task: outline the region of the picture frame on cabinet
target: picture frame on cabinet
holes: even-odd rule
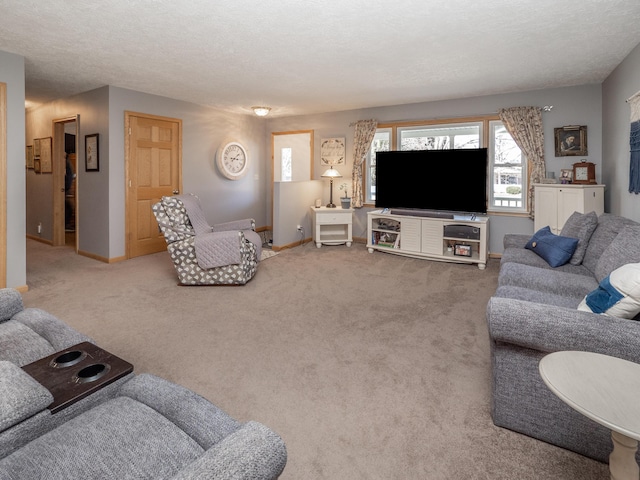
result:
[[[560,179],[560,183],[564,184],[568,184],[572,182],[573,180],[573,170],[571,169],[561,169]]]
[[[472,255],[471,250],[471,245],[455,244],[454,247],[454,255],[470,257]]]
[[[572,126],[566,126],[558,128],[554,128],[555,150],[555,157],[570,156],[584,156],[588,155],[587,140],[587,126],[582,126],[574,125]]]

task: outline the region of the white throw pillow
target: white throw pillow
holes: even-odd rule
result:
[[[598,288],[586,295],[578,307],[578,310],[588,311],[627,319],[632,319],[640,313],[640,263],[629,263],[618,268],[602,280]]]

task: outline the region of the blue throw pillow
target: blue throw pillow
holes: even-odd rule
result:
[[[563,265],[569,261],[576,249],[578,244],[578,239],[556,235],[551,232],[549,225],[537,231],[525,246],[525,248],[530,249],[546,261],[552,267],[557,267]]]

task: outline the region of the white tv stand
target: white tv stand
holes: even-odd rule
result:
[[[416,214],[402,214],[382,213],[384,210],[375,210],[367,213],[368,234],[367,247],[370,254],[376,250],[394,254],[449,262],[478,264],[479,269],[485,269],[488,255],[488,234],[489,218],[485,216],[455,215],[451,218],[426,217],[422,211]]]

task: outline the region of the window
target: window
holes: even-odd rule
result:
[[[490,195],[491,201],[489,209],[504,211],[517,210],[524,210],[526,185],[526,172],[524,168],[524,157],[520,149],[500,121],[490,121],[490,141],[489,150],[490,166],[489,176],[492,180],[490,187]]]
[[[366,203],[375,203],[375,153],[379,151],[394,150],[447,149],[478,148],[487,147],[489,156],[488,175],[489,182],[488,189],[489,194],[488,207],[489,211],[516,212],[526,212],[526,159],[500,120],[493,116],[473,118],[474,121],[446,120],[418,125],[413,124],[379,125],[366,160]],[[395,130],[397,141],[393,142]]]
[[[376,183],[375,178],[375,166],[376,152],[381,151],[390,151],[392,130],[389,128],[379,128],[376,132],[370,149],[366,159],[366,202],[373,203],[375,202],[375,187]]]
[[[288,147],[283,147],[281,150],[281,182],[288,182],[292,181],[292,148]]]

